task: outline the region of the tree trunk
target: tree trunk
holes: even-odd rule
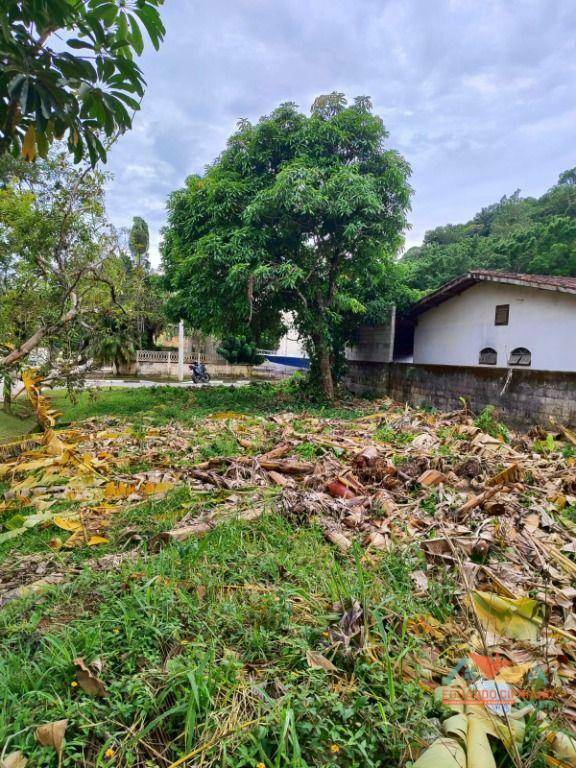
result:
[[[327,400],[334,400],[334,387],[332,371],[330,348],[324,338],[320,335],[316,335],[313,339],[317,362],[319,378],[323,393]]]
[[[330,353],[328,348],[325,346],[321,349],[319,361],[322,386],[323,392],[327,399],[331,401],[334,399],[334,386],[331,366]]]
[[[6,373],[3,379],[3,411],[8,414],[12,414],[12,377]]]

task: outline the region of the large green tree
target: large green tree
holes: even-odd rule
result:
[[[291,311],[311,356],[313,376],[317,376],[328,399],[334,396],[334,369],[344,344],[367,311],[367,304],[378,295],[393,265],[390,257],[400,245],[410,199],[409,166],[397,152],[385,147],[387,131],[366,97],[359,97],[349,106],[342,94],[333,93],[315,100],[310,116],[303,115],[293,103],[285,103],[255,124],[242,120],[222,154],[202,176],[189,176],[185,188],[171,195],[163,249],[164,268],[172,291],[172,313],[188,318],[194,326],[216,334],[240,333],[257,341],[262,331],[281,325],[281,311]]]
[[[106,159],[106,148],[102,134],[109,138],[131,127],[132,113],[140,108],[145,82],[135,57],[142,53],[144,46],[143,29],[157,50],[164,35],[164,29],[158,10],[165,0],[7,0],[3,5],[0,27],[0,154],[13,150],[32,160],[38,153],[45,157],[53,140],[65,137],[69,149],[77,162],[87,153],[92,164]]]

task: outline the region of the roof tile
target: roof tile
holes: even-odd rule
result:
[[[423,298],[410,309],[409,315],[417,315],[443,302],[480,282],[498,282],[506,284],[516,284],[546,290],[576,294],[576,277],[555,276],[547,275],[534,275],[528,274],[479,269],[470,271],[448,282]]]

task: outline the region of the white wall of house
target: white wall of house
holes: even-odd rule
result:
[[[462,293],[427,311],[418,317],[414,341],[414,363],[471,366],[479,366],[479,352],[488,346],[498,351],[497,367],[507,367],[510,353],[515,348],[526,347],[532,354],[531,369],[557,371],[576,371],[576,295],[490,282],[480,282]],[[495,326],[495,306],[510,304],[508,325]]]
[[[307,358],[307,353],[295,327],[295,323],[294,314],[290,312],[285,312],[282,316],[283,322],[288,331],[280,338],[275,354],[282,357],[299,358]]]
[[[294,328],[290,328],[286,334],[281,338],[278,344],[278,349],[276,350],[276,354],[287,357],[304,358],[308,356]]]

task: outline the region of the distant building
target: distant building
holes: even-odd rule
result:
[[[515,367],[549,371],[576,372],[576,278],[532,275],[475,270],[449,282],[414,305],[399,327],[403,325],[403,338],[397,337],[395,360],[409,352],[411,329],[413,336],[413,363],[430,365]]]

